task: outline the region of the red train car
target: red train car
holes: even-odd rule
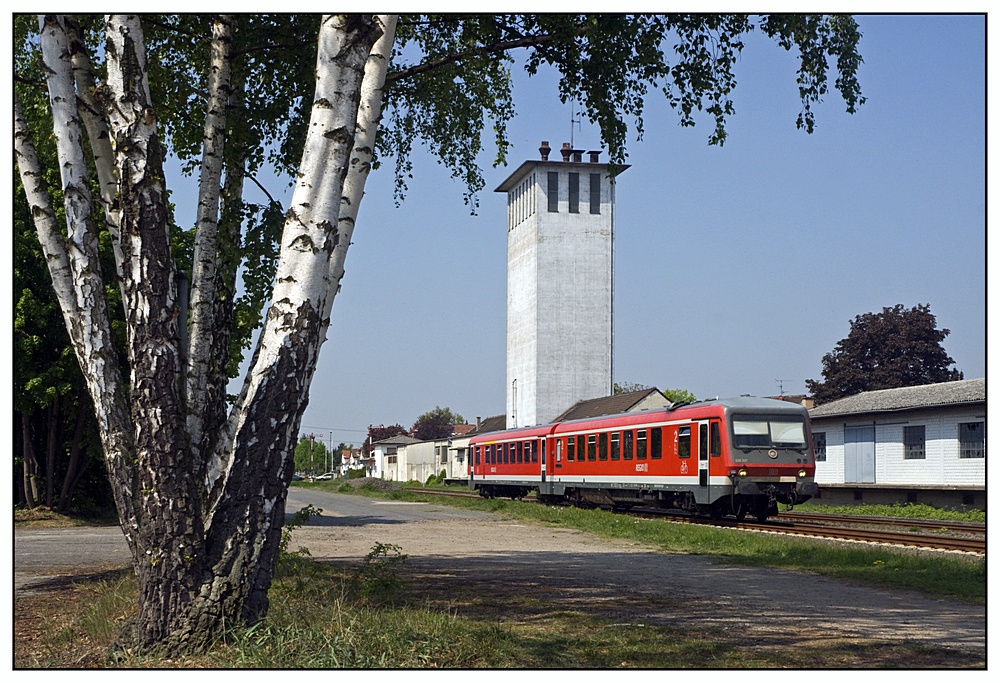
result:
[[[802,406],[776,400],[742,397],[490,433],[474,437],[470,442],[471,464],[470,487],[484,496],[520,498],[533,490],[542,502],[625,509],[636,506],[674,508],[717,517],[732,515],[741,519],[749,513],[762,521],[777,512],[777,503],[793,505],[812,498],[817,490],[808,413]]]

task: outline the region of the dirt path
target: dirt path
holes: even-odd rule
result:
[[[734,632],[757,646],[869,641],[912,642],[957,649],[985,657],[985,607],[932,599],[913,592],[896,592],[851,585],[838,580],[786,570],[749,568],[718,563],[701,556],[665,553],[633,543],[599,540],[582,532],[500,521],[498,517],[476,513],[444,519],[410,519],[404,523],[373,523],[369,520],[393,509],[411,514],[419,505],[362,499],[371,509],[360,522],[358,512],[325,513],[321,524],[295,530],[291,546],[306,545],[315,559],[356,560],[365,557],[375,542],[397,544],[408,557],[413,581],[422,581],[428,594],[437,594],[446,602],[450,586],[462,585],[495,603],[503,601],[503,593],[510,590],[510,599],[527,594],[549,603],[562,602],[567,607],[633,624],[663,624]]]

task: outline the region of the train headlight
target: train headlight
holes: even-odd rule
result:
[[[746,477],[748,473],[746,469],[745,468],[741,468],[737,473],[739,477]]]
[[[798,477],[802,478],[806,477],[807,474],[805,470],[804,469],[800,469],[798,473]]]

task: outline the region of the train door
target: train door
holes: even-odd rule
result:
[[[546,439],[543,438],[536,441],[541,450],[540,457],[540,467],[541,481],[543,484],[546,480]]]
[[[698,439],[697,443],[698,457],[699,487],[707,487],[709,483],[709,421],[703,421],[698,423]]]

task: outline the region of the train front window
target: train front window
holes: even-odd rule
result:
[[[765,448],[783,448],[806,449],[805,425],[803,420],[799,419],[795,420],[740,416],[733,419],[734,444],[736,448],[744,449]]]

